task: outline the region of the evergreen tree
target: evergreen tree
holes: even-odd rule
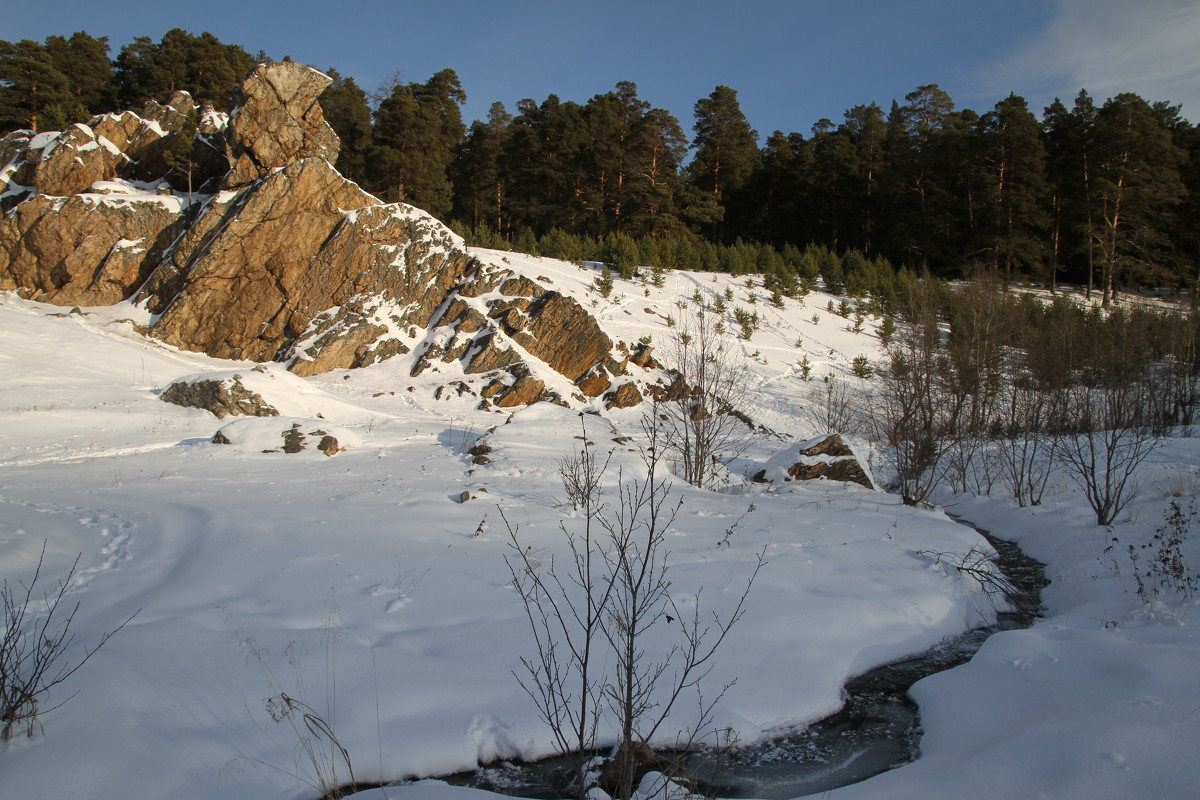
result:
[[[197,163],[194,154],[196,145],[197,123],[197,110],[194,105],[186,112],[184,122],[170,134],[167,147],[163,154],[164,159],[175,175],[182,177],[190,202],[193,192],[193,173]]]
[[[712,93],[695,104],[694,146],[696,153],[688,168],[690,182],[697,188],[712,195],[716,205],[711,221],[715,224],[724,218],[726,209],[736,194],[747,182],[758,163],[757,132],[751,128],[738,103],[736,91],[726,86],[717,86]]]
[[[122,47],[115,61],[115,79],[118,103],[123,107],[136,107],[151,99],[165,100],[171,93],[181,90],[189,92],[197,103],[210,103],[221,109],[227,104],[230,93],[244,80],[258,62],[240,46],[223,44],[208,31],[196,36],[178,28],[169,30],[157,44],[150,37],[137,37],[129,44]]]
[[[1129,281],[1158,284],[1174,277],[1169,269],[1168,243],[1173,213],[1185,194],[1179,171],[1187,154],[1174,144],[1171,135],[1144,100],[1135,94],[1124,93],[1108,100],[1096,117],[1096,183],[1101,212],[1092,232],[1101,256],[1103,305],[1115,299],[1119,283]]]
[[[94,38],[85,32],[75,32],[69,39],[58,36],[49,36],[45,42],[45,47],[55,67],[66,78],[67,88],[79,112],[78,118],[70,121],[82,121],[92,115],[114,110],[115,100],[112,65],[109,56],[109,43],[107,37]]]
[[[450,173],[454,189],[454,216],[467,222],[472,231],[486,225],[501,235],[508,231],[507,192],[501,169],[501,159],[509,134],[512,117],[501,103],[495,101],[490,108],[487,122],[477,120],[473,122],[452,163]]]
[[[367,159],[372,140],[371,114],[366,95],[352,77],[344,77],[332,67],[325,71],[333,81],[318,98],[324,117],[339,137],[341,144],[336,165],[341,174],[354,181],[364,183],[367,177]]]
[[[632,132],[629,161],[630,170],[624,212],[623,228],[636,235],[660,237],[685,231],[685,218],[694,217],[694,209],[682,181],[681,170],[688,148],[687,140],[677,119],[664,109],[651,108],[643,114]]]
[[[563,102],[552,93],[539,105],[529,99],[518,101],[518,113],[512,122],[501,159],[501,175],[508,192],[509,206],[515,224],[524,224],[543,231],[556,227],[575,234],[587,229],[588,214],[579,199],[586,179],[580,156],[586,149],[590,136],[585,126],[581,107],[573,102]]]
[[[1038,121],[1029,111],[1024,98],[1011,95],[995,105],[995,109],[982,117],[979,125],[980,151],[983,155],[986,186],[981,202],[986,211],[981,229],[982,248],[991,254],[991,263],[1010,277],[1015,271],[1042,276],[1046,245],[1048,187],[1046,181],[1046,153]]]
[[[427,82],[396,85],[376,110],[371,165],[373,173],[370,186],[388,200],[400,200],[420,207],[439,218],[448,217],[453,202],[448,169],[464,133],[460,107],[467,99],[454,70],[446,69],[435,73]]]
[[[69,80],[56,66],[52,57],[44,46],[34,40],[22,40],[15,43],[0,41],[0,121],[6,131],[16,128],[30,129],[35,131],[60,129],[74,120],[68,112],[73,101]]]

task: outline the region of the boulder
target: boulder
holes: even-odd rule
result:
[[[180,379],[168,385],[159,396],[161,400],[181,406],[199,408],[209,411],[221,419],[227,416],[279,416],[279,411],[264,400],[258,393],[248,390],[242,383],[242,376],[234,375],[227,379]],[[218,432],[222,439],[219,443],[229,444],[228,439]]]
[[[231,168],[224,181],[227,188],[246,185],[263,177],[273,170],[310,157],[322,159],[331,164],[336,161],[341,142],[325,120],[317,98],[332,81],[328,76],[298,62],[275,62],[259,65],[233,94],[227,134],[227,153]]]
[[[96,182],[110,180],[118,176],[118,168],[127,160],[120,150],[104,136],[97,136],[91,128],[80,122],[69,127],[44,149],[34,175],[34,184],[39,194],[63,197],[85,192]]]
[[[606,373],[603,367],[596,367],[586,375],[579,380],[576,384],[582,393],[587,397],[597,397],[605,393],[611,387],[612,381]]]
[[[622,384],[615,390],[608,393],[605,397],[605,404],[607,409],[620,408],[627,408],[635,406],[642,402],[644,398],[642,394],[635,384],[631,382],[627,382]]]
[[[804,481],[822,479],[855,483],[870,489],[876,488],[872,479],[851,447],[836,433],[812,439],[789,448],[768,461],[765,467],[753,476],[752,480],[759,482],[773,482]]]

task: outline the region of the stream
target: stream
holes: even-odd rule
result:
[[[1045,588],[1044,565],[1025,555],[1014,543],[996,537],[958,518],[954,519],[977,530],[997,551],[996,565],[1008,584],[1003,588],[1011,609],[999,613],[995,625],[973,629],[943,641],[926,651],[873,669],[848,681],[843,690],[845,705],[838,713],[808,725],[774,731],[769,738],[748,746],[696,751],[688,756],[684,772],[706,796],[781,800],[815,794],[850,785],[917,759],[920,754],[921,727],[918,707],[907,692],[917,680],[969,661],[988,637],[997,632],[1028,627],[1039,614],[1041,589]],[[567,760],[560,757],[531,763],[504,762],[443,778],[448,782],[523,797],[551,799],[569,796]],[[678,763],[679,754],[659,753],[661,757]]]

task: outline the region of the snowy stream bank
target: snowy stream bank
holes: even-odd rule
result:
[[[849,680],[844,687],[844,706],[839,712],[809,725],[778,731],[767,739],[749,746],[699,751],[692,756],[686,772],[708,796],[781,800],[820,793],[859,782],[914,760],[920,756],[921,730],[919,708],[907,692],[919,680],[967,662],[993,633],[1029,627],[1041,612],[1041,590],[1048,584],[1042,563],[1024,554],[1015,543],[997,537],[963,519],[951,517],[983,535],[998,553],[994,563],[1008,583],[1008,609],[998,612],[996,624],[968,630],[918,654],[874,668]],[[549,800],[571,795],[567,782],[572,772],[562,757],[555,757],[531,763],[504,761],[442,778],[452,785],[471,787],[508,795]],[[665,753],[664,760],[678,763],[678,754]]]

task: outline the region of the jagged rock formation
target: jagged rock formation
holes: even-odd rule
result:
[[[823,478],[830,480],[856,483],[870,489],[877,488],[854,452],[838,434],[830,434],[794,446],[774,457],[751,479],[757,482],[790,481],[805,481]]]
[[[619,353],[591,315],[572,298],[512,271],[484,265],[468,255],[462,241],[431,216],[404,204],[384,204],[333,169],[339,144],[317,101],[330,78],[296,62],[261,64],[233,96],[229,116],[196,107],[185,93],[176,93],[165,106],[151,100],[141,112],[103,115],[55,135],[18,132],[0,140],[0,202],[11,207],[0,222],[0,289],[17,289],[36,300],[69,305],[105,305],[131,298],[156,315],[149,334],[175,346],[223,358],[283,362],[299,376],[365,365],[407,354],[413,376],[454,363],[467,375],[490,375],[479,394],[481,404],[508,407],[546,399],[568,402],[603,397],[610,407],[636,403],[642,396],[629,377],[629,364],[658,367],[647,352]],[[177,137],[196,114],[198,134],[190,145]],[[183,196],[183,188],[193,184],[215,193]],[[176,168],[183,153],[191,169],[187,182]]]
[[[261,178],[272,170],[309,157],[321,158],[331,164],[336,161],[341,142],[325,120],[317,98],[332,81],[326,76],[302,65],[285,63],[260,64],[231,98],[232,111],[227,135],[230,170],[225,178],[225,186],[230,188],[245,185]]]
[[[108,305],[125,299],[145,281],[181,230],[181,212],[185,203],[174,196],[132,191],[124,194],[116,183],[110,192],[79,194],[66,198],[39,194],[25,200],[0,219],[0,289],[22,289],[38,300],[65,305]]]

